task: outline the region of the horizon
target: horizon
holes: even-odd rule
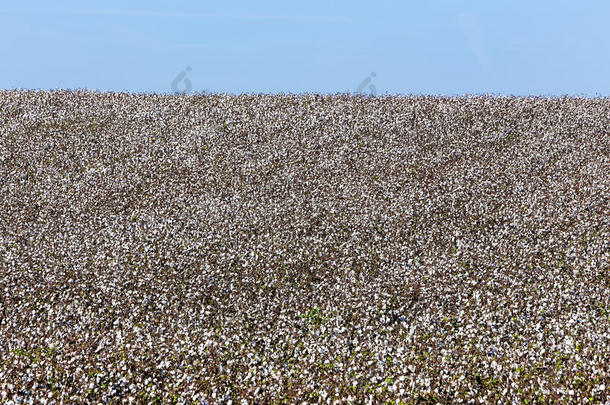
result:
[[[310,96],[333,97],[394,98],[444,98],[448,99],[457,98],[478,98],[485,97],[511,99],[509,98],[524,99],[529,99],[533,98],[544,99],[588,99],[592,100],[609,99],[610,95],[599,95],[559,94],[555,95],[533,94],[520,95],[508,94],[475,93],[449,94],[384,93],[375,95],[350,92],[321,93],[317,92],[289,93],[291,92],[264,93],[244,92],[240,93],[224,92],[198,92],[194,91],[187,93],[181,93],[146,91],[106,90],[79,88],[72,89],[68,88],[35,89],[25,88],[12,88],[14,89],[1,88],[0,92],[40,92],[44,93],[61,92],[70,92],[75,93],[82,92],[90,94],[116,94],[152,96],[183,97],[218,96],[223,96],[240,97],[245,96],[256,97],[260,96],[279,97],[306,97]]]

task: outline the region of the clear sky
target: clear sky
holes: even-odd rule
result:
[[[327,1],[311,0],[304,2],[274,1],[108,1],[94,4],[80,1],[27,2],[0,5],[0,88],[52,89],[59,88],[169,93],[174,91],[248,93],[357,92],[383,94],[436,94],[573,95],[610,96],[610,1],[441,1]]]

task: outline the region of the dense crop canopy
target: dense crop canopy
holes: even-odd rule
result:
[[[0,403],[87,402],[185,403],[254,402],[380,402],[388,400],[445,402],[515,400],[605,401],[610,393],[610,103],[609,99],[561,98],[241,95],[176,96],[74,91],[0,91]]]

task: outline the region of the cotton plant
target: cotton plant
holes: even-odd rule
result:
[[[608,99],[474,96],[455,97],[328,95],[172,95],[74,91],[0,91],[0,403],[325,403],[512,402],[557,401],[604,403],[609,397],[610,319],[609,232],[610,202]]]

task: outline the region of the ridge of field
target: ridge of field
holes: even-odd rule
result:
[[[610,397],[610,98],[361,96],[343,95],[203,95],[183,96],[75,91],[0,91],[0,403],[134,402],[138,403],[319,402],[401,402],[517,401],[604,402]]]

